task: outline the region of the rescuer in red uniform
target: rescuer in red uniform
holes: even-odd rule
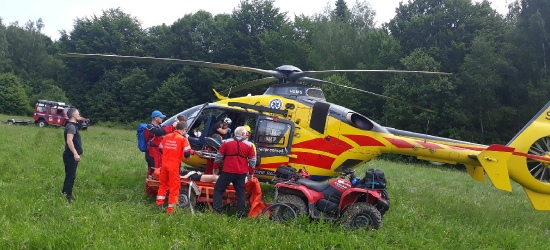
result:
[[[183,157],[188,158],[193,152],[188,141],[185,137],[187,127],[186,123],[178,122],[175,128],[177,130],[165,136],[161,143],[163,152],[162,159],[162,167],[160,171],[160,185],[158,190],[156,203],[158,207],[163,207],[167,191],[169,190],[167,213],[171,214],[178,202],[179,191],[181,183],[180,182],[180,168]]]
[[[174,127],[175,123],[173,125],[162,127],[160,125],[165,117],[160,111],[156,110],[152,112],[152,120],[150,124],[147,124],[146,128],[144,132],[145,141],[149,142],[147,149],[145,153],[145,159],[147,163],[148,167],[148,172],[147,177],[152,178],[156,169],[160,169],[162,165],[161,163],[162,157],[162,151],[158,148],[163,138],[163,136],[174,131]],[[157,193],[153,189],[146,185],[146,194],[150,195],[154,195]]]
[[[223,158],[224,162],[221,173],[214,187],[213,207],[216,213],[221,213],[222,203],[222,196],[229,184],[233,183],[235,191],[237,195],[237,215],[240,217],[244,215],[245,211],[245,182],[248,173],[249,180],[253,178],[255,164],[256,160],[255,151],[252,145],[253,144],[246,140],[246,134],[247,132],[244,127],[240,126],[235,129],[235,137],[227,140],[220,147],[214,161],[214,172]]]

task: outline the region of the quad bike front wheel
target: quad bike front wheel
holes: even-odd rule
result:
[[[275,206],[271,213],[271,217],[273,221],[280,222],[286,222],[296,218],[294,216],[307,215],[307,208],[305,202],[299,197],[295,195],[289,195],[283,194],[278,197],[276,203],[282,203],[288,206]]]
[[[380,228],[382,223],[382,217],[379,211],[375,207],[368,203],[364,202],[359,202],[351,205],[346,209],[341,219],[343,224],[345,228],[353,230],[362,228],[367,229],[374,229],[376,230]]]
[[[189,187],[185,186],[187,187],[181,187],[178,199],[178,207],[180,207],[182,209],[189,208],[191,204],[194,208],[197,202],[197,198],[193,190],[191,190],[191,196],[189,196]]]

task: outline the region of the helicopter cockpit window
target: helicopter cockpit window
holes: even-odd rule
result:
[[[350,112],[350,113],[347,114],[346,119],[349,124],[360,129],[367,130],[372,130],[374,126],[374,125],[370,120],[363,116],[359,114]]]

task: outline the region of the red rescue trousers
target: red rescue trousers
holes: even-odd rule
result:
[[[162,164],[162,154],[158,147],[150,147],[148,150],[148,155],[152,160],[153,164],[152,164],[149,162],[148,161],[149,173],[147,174],[152,175],[154,170],[153,168],[158,169],[156,168],[161,168]]]
[[[160,179],[160,184],[157,195],[157,205],[162,205],[166,196],[167,191],[169,190],[168,203],[171,204],[177,204],[178,202],[179,192],[181,184],[180,181],[180,164],[174,164],[164,163],[161,169],[160,174],[159,181]],[[162,203],[159,202],[162,200]]]

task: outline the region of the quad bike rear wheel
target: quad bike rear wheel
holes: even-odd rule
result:
[[[289,207],[284,206],[275,206],[271,213],[271,217],[274,221],[279,222],[286,222],[295,218],[295,216],[307,215],[307,208],[305,202],[299,197],[295,195],[288,195],[284,194],[279,196],[276,202],[279,203],[285,204]],[[294,210],[295,214],[291,211]],[[292,210],[289,209],[290,206]]]
[[[193,190],[191,190],[191,197],[189,197],[189,187],[185,186],[180,188],[180,191],[178,199],[178,207],[180,207],[182,209],[189,208],[189,207],[191,204],[194,208],[197,202],[197,198]]]
[[[359,202],[351,205],[346,209],[341,219],[343,224],[345,228],[353,230],[362,228],[367,229],[380,229],[382,222],[382,217],[379,211],[375,207],[368,203],[364,202]]]

